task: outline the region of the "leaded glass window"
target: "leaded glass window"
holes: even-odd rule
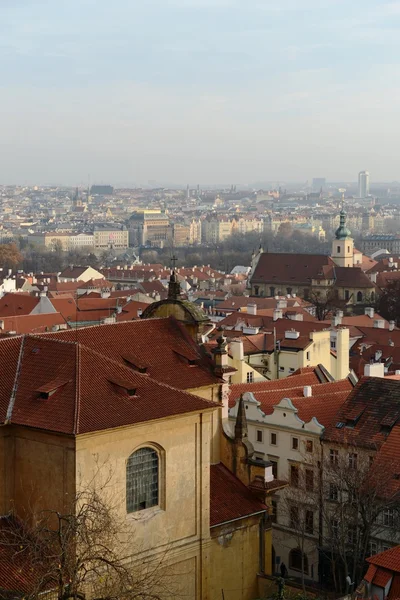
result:
[[[155,506],[159,503],[159,462],[158,453],[152,448],[147,447],[139,449],[128,458],[126,470],[126,498],[127,512],[131,513]]]

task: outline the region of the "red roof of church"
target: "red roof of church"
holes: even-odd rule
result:
[[[159,382],[103,355],[77,342],[68,342],[48,337],[27,336],[10,340],[0,340],[0,369],[3,375],[0,396],[0,422],[4,422],[73,435],[109,429],[164,418],[169,416],[216,408],[216,404]]]
[[[96,326],[45,334],[55,339],[67,341],[76,341],[123,365],[127,365],[124,355],[128,352],[133,360],[147,367],[147,373],[150,377],[179,389],[189,389],[218,384],[222,381],[214,375],[212,361],[202,354],[198,346],[188,334],[185,328],[171,317],[119,322],[115,324]]]

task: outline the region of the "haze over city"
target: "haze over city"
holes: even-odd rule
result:
[[[3,1],[0,8],[0,29],[2,41],[0,109],[2,114],[0,182],[6,183],[57,183],[69,185],[90,181],[141,185],[150,181],[208,183],[271,181],[304,181],[322,175],[331,181],[355,181],[360,169],[369,169],[376,181],[390,181],[400,178],[397,157],[399,85],[398,37],[400,2],[314,0],[298,1],[174,0],[106,1],[72,0],[68,3],[22,0],[17,2]]]

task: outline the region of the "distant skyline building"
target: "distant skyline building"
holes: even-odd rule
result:
[[[313,192],[316,192],[321,190],[321,188],[324,190],[326,186],[326,178],[313,178],[312,183],[312,188]]]
[[[369,172],[367,171],[360,171],[358,177],[358,196],[361,198],[366,198],[369,194]]]

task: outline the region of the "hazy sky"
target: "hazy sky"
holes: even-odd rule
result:
[[[377,0],[70,0],[0,0],[0,183],[80,183],[85,181],[110,183],[159,181],[243,183],[264,180],[304,180],[317,176],[354,181],[359,170],[369,169],[372,181],[400,178],[399,152],[400,128],[400,3]]]

